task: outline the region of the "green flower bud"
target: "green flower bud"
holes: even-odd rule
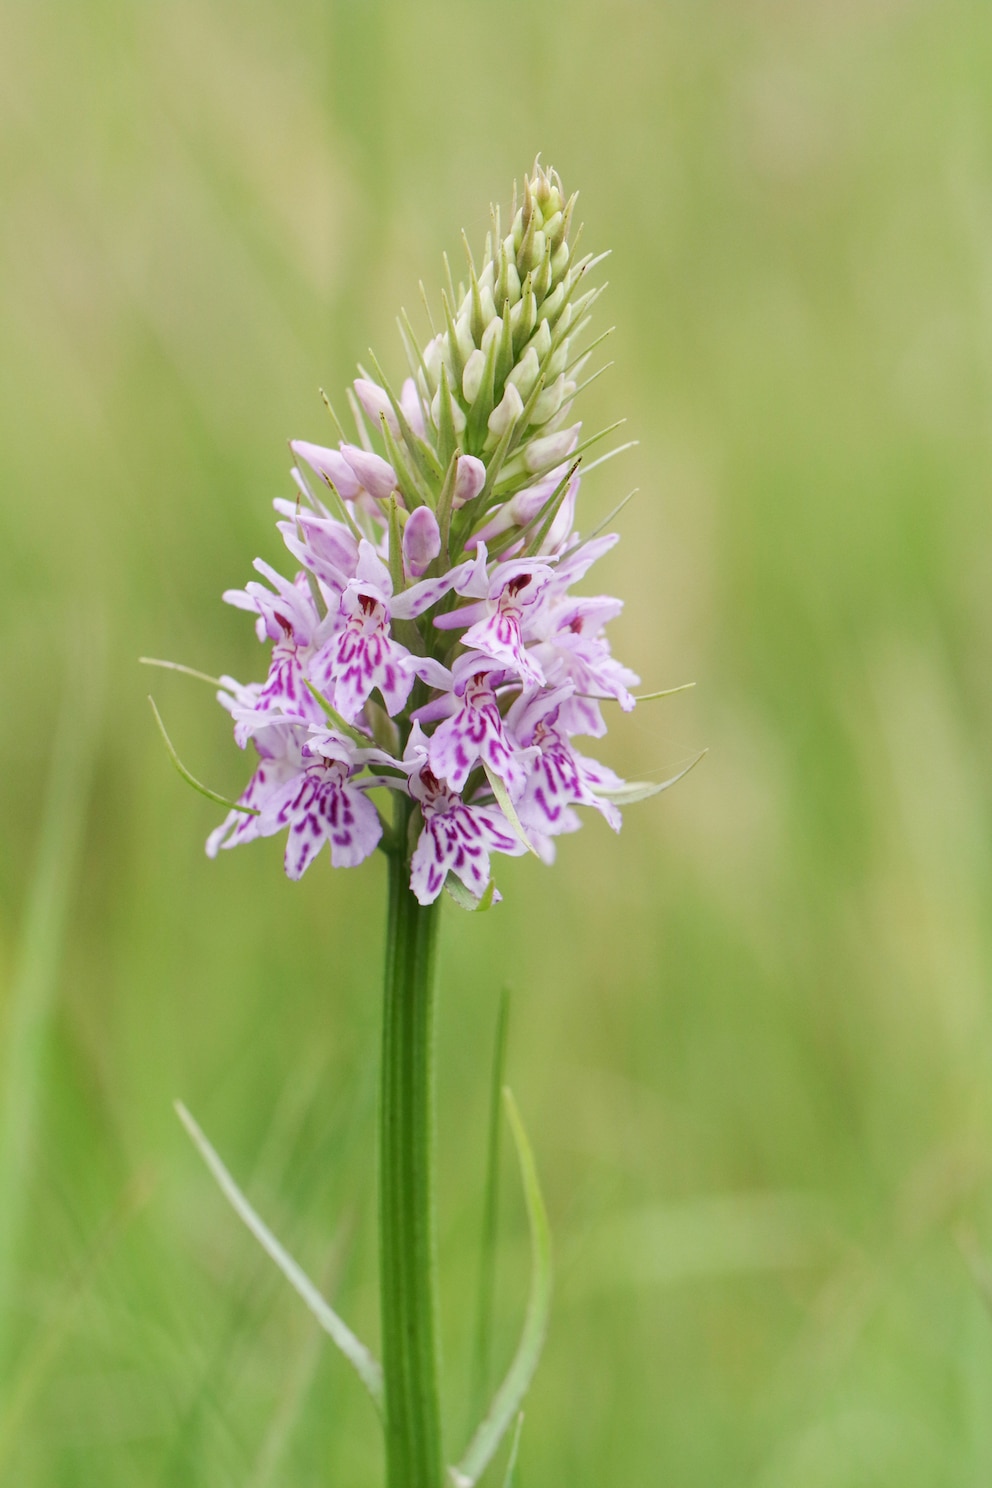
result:
[[[529,397],[540,375],[541,368],[538,353],[532,345],[510,373],[507,379],[507,385],[515,386],[524,400]]]
[[[502,399],[490,416],[488,422],[489,431],[498,440],[510,427],[518,422],[523,413],[523,401],[516,387],[511,383],[507,385]]]

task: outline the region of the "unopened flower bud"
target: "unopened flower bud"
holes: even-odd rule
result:
[[[342,453],[361,486],[376,500],[387,500],[396,487],[396,475],[391,465],[381,457],[357,446],[345,444],[341,448]]]
[[[529,397],[540,375],[540,362],[536,351],[532,344],[527,350],[523,357],[511,371],[508,376],[507,383],[516,386],[524,401]]]
[[[524,459],[527,470],[535,472],[562,463],[578,444],[580,425],[575,424],[569,428],[529,441],[524,454]]]
[[[353,499],[361,489],[360,481],[343,455],[339,451],[323,447],[304,441],[291,441],[290,446],[294,454],[304,461],[326,481],[334,487],[343,499]]]
[[[565,378],[561,374],[550,386],[544,389],[535,402],[531,420],[534,425],[539,425],[548,422],[561,408],[565,395]]]
[[[488,420],[488,429],[498,440],[522,416],[524,406],[519,392],[512,383],[508,383],[501,401],[493,411]]]
[[[425,434],[425,430],[422,403],[417,391],[417,387],[412,377],[405,380],[402,387],[400,397],[400,406],[405,417],[412,430],[422,439]]]
[[[391,433],[395,436],[399,437],[399,425],[390,400],[384,389],[367,378],[357,378],[354,383],[354,390],[364,410],[377,429],[381,418],[385,417]]]
[[[470,405],[474,403],[479,393],[486,364],[486,353],[481,349],[474,349],[467,359],[462,379],[462,390],[465,401]]]
[[[453,507],[458,509],[480,494],[485,484],[486,476],[486,468],[482,461],[472,456],[463,455],[458,458],[453,502]]]
[[[558,247],[563,229],[563,213],[559,210],[545,219],[544,230],[547,240],[551,245],[553,250]]]
[[[542,364],[551,349],[552,340],[551,329],[546,319],[542,319],[530,341],[529,346],[535,353]]]
[[[440,531],[436,517],[429,507],[421,506],[411,514],[403,529],[402,546],[405,570],[410,578],[420,578],[440,552],[441,544]]]
[[[537,305],[532,291],[530,275],[524,283],[521,299],[511,308],[511,326],[515,345],[520,345],[526,342],[532,333],[537,320]]]
[[[465,429],[466,417],[456,397],[449,396],[450,412],[453,426],[457,435]],[[442,396],[440,387],[432,399],[431,408],[431,417],[435,427],[440,427],[441,397]]]
[[[545,298],[541,306],[542,315],[550,324],[557,324],[559,314],[568,314],[567,324],[571,323],[572,313],[572,303],[565,305],[566,287],[565,281],[561,281],[555,287]]]
[[[455,327],[457,347],[463,361],[467,360],[475,348],[475,342],[472,335],[471,324],[471,303],[469,299],[468,306],[459,316]]]
[[[444,358],[444,352],[445,338],[439,334],[432,338],[423,351],[423,364],[432,383],[431,393],[439,381],[441,369]]]

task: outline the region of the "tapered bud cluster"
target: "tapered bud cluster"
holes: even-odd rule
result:
[[[258,638],[271,647],[267,680],[244,686],[228,678],[219,699],[234,717],[236,742],[256,750],[259,762],[248,788],[207,844],[209,851],[287,830],[286,872],[297,878],[326,843],[335,865],[353,866],[379,846],[409,857],[411,889],[428,903],[446,886],[471,905],[491,898],[490,853],[554,855],[554,838],[579,826],[576,806],[590,806],[619,828],[618,804],[635,797],[611,770],[575,750],[574,737],[605,734],[604,701],[632,709],[635,675],[613,658],[603,630],[621,601],[570,593],[616,537],[581,538],[573,526],[583,445],[571,408],[586,353],[575,351],[599,291],[587,286],[592,257],[576,258],[569,236],[576,198],[566,198],[556,173],[537,167],[503,229],[497,210],[478,266],[469,255],[467,283],[443,293],[440,329],[421,347],[407,319],[400,320],[411,369],[397,396],[375,362],[348,393],[359,436],[330,446],[294,441],[296,500],[277,499],[280,532],[296,567],[289,579],[257,559],[258,580],[224,598],[255,614]],[[399,843],[380,811],[385,792],[405,795],[413,835]]]

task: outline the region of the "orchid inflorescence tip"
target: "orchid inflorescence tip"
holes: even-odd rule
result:
[[[236,743],[257,753],[257,766],[235,808],[207,840],[208,853],[286,831],[285,872],[297,880],[327,843],[334,866],[356,866],[378,848],[399,850],[369,792],[384,791],[406,796],[411,814],[410,889],[426,905],[456,879],[458,902],[482,907],[498,897],[491,884],[490,855],[533,852],[550,862],[558,835],[578,829],[577,807],[592,807],[618,830],[625,785],[609,768],[578,751],[574,740],[607,732],[601,704],[610,699],[631,710],[638,677],[613,657],[604,630],[623,605],[609,596],[579,597],[572,590],[618,539],[611,533],[580,537],[575,522],[584,451],[620,426],[585,439],[572,407],[588,354],[577,345],[601,290],[586,281],[601,257],[577,257],[569,236],[575,201],[538,161],[503,231],[498,208],[478,263],[466,243],[468,284],[447,283],[431,337],[421,346],[404,311],[399,323],[411,373],[396,392],[372,352],[347,395],[358,437],[351,441],[322,391],[338,438],[333,446],[292,439],[294,498],[276,499],[277,525],[294,566],[289,578],[258,558],[256,578],[223,598],[254,615],[258,638],[271,647],[265,682],[222,680],[217,696],[233,718]]]

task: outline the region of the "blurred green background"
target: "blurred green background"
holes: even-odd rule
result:
[[[384,864],[285,882],[276,840],[206,861],[201,843],[220,815],[171,772],[144,699],[153,690],[187,764],[222,792],[240,790],[246,766],[207,687],[136,665],[143,652],[250,679],[264,659],[245,618],[219,601],[259,554],[280,562],[270,500],[289,491],[287,437],[329,438],[317,386],[338,394],[369,345],[398,374],[397,310],[441,286],[440,252],[483,239],[488,211],[540,152],[580,194],[586,247],[614,249],[601,316],[617,366],[584,396],[587,428],[624,416],[641,444],[584,483],[586,527],[639,486],[595,585],[627,598],[613,645],[653,688],[696,680],[696,690],[617,718],[603,757],[634,777],[672,772],[705,745],[708,758],[675,792],[629,811],[619,840],[594,819],[549,872],[531,859],[499,865],[505,904],[483,918],[446,912],[440,1015],[440,1234],[451,1453],[464,1437],[490,1049],[500,986],[514,988],[509,1074],[535,1143],[557,1240],[556,1314],[522,1437],[522,1488],[664,1484],[679,1488],[941,1488],[992,1483],[992,1238],[992,948],[989,761],[992,633],[992,13],[985,0],[586,0],[467,5],[391,0],[8,0],[0,12],[1,1009],[0,1262],[0,1482],[22,1488],[362,1488],[380,1481],[378,1426],[350,1374],[217,1194],[171,1111],[184,1098],[264,1214],[360,1332],[376,1337],[374,1124]],[[498,1358],[511,1350],[526,1288],[526,1222],[508,1165],[499,1292]]]

